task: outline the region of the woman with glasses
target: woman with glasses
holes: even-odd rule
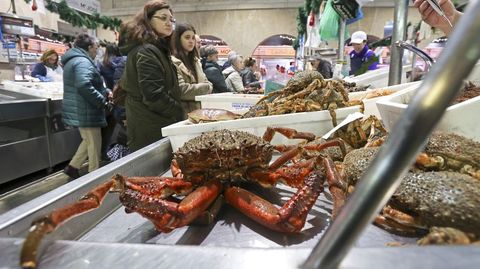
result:
[[[124,44],[121,48],[122,54],[127,55],[127,60],[122,78],[120,83],[126,94],[125,102],[127,125],[128,147],[133,151],[140,149],[162,138],[161,129],[183,119],[184,114],[181,103],[181,96],[175,67],[171,60],[171,53],[169,45],[170,39],[173,29],[174,19],[169,4],[159,0],[155,0],[146,3],[139,13],[130,21],[122,26],[120,34]]]
[[[180,23],[176,25],[175,30],[172,36],[171,44],[172,50],[172,60],[177,68],[179,85],[180,87],[182,104],[185,115],[194,110],[201,108],[200,102],[195,101],[195,96],[199,95],[210,94],[213,88],[212,83],[209,82],[203,70],[199,57],[198,58],[199,53],[196,46],[196,41],[195,37],[196,33],[194,27],[189,24]]]

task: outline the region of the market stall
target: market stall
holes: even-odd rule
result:
[[[31,83],[30,87],[26,87],[25,84],[5,80],[0,86],[0,137],[0,154],[1,158],[0,167],[1,172],[0,183],[4,183],[43,169],[48,169],[71,158],[76,150],[80,142],[80,136],[77,129],[64,126],[61,119],[62,100],[59,93],[54,90],[55,86],[48,83],[38,87],[51,88],[51,92],[36,87],[37,83]]]

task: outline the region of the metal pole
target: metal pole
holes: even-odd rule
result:
[[[402,63],[403,49],[395,46],[394,44],[398,41],[404,41],[406,38],[406,30],[408,11],[408,0],[399,0],[395,1],[394,14],[394,24],[392,36],[391,55],[390,65],[389,72],[389,80],[388,85],[395,85],[401,83],[402,69],[403,65]]]
[[[354,192],[335,220],[315,247],[301,268],[308,269],[320,268],[324,269],[337,268],[344,257],[363,231],[372,221],[381,208],[388,200],[400,183],[401,177],[411,165],[442,115],[461,87],[463,79],[467,77],[480,57],[480,35],[472,34],[480,32],[480,20],[476,14],[480,14],[480,1],[472,2],[468,12],[463,15],[438,61],[432,68],[409,105],[403,116],[394,127],[389,137],[359,182]]]
[[[339,54],[338,59],[339,63],[342,63],[343,66],[344,62],[344,50],[345,38],[346,26],[346,22],[345,18],[340,20],[339,35],[338,54]]]
[[[14,14],[16,14],[16,11],[15,0],[11,0],[12,12]]]

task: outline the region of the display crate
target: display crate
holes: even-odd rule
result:
[[[211,108],[231,110],[239,110],[248,109],[257,103],[264,95],[262,94],[242,94],[227,92],[229,93],[221,93],[211,94],[196,96],[195,100],[201,102],[201,108]]]
[[[320,136],[328,132],[333,126],[329,111],[317,111],[315,112],[307,112],[268,116],[206,123],[194,124],[187,120],[176,123],[163,128],[162,129],[163,136],[168,136],[171,142],[174,152],[187,141],[203,133],[204,132],[223,129],[247,131],[258,136],[262,136],[268,126],[277,127],[287,127],[296,129],[298,131],[307,132],[311,132],[318,136]],[[360,106],[353,106],[336,110],[338,124],[350,114],[359,111]],[[298,141],[288,139],[277,133],[272,141],[272,144],[291,144],[298,143]]]
[[[380,119],[381,119],[381,115],[378,109],[377,105],[377,101],[382,100],[390,95],[376,97],[367,99],[364,98],[369,94],[384,90],[399,91],[411,89],[416,89],[420,86],[421,82],[411,82],[409,83],[400,84],[376,89],[370,89],[365,91],[355,92],[349,93],[349,101],[356,100],[363,100],[365,110],[364,110],[363,114],[367,116],[373,115]]]
[[[464,102],[449,106],[435,130],[457,133],[480,142],[480,124],[478,124],[478,115],[480,115],[480,96],[464,101]],[[397,121],[402,115],[408,106],[415,92],[415,89],[410,89],[398,92],[383,99],[378,101],[377,105],[386,129],[391,130]]]

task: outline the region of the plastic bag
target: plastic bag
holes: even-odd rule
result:
[[[340,16],[334,9],[332,5],[332,0],[328,0],[327,5],[326,3],[325,9],[320,21],[320,36],[322,40],[327,41],[335,39],[338,39]]]

